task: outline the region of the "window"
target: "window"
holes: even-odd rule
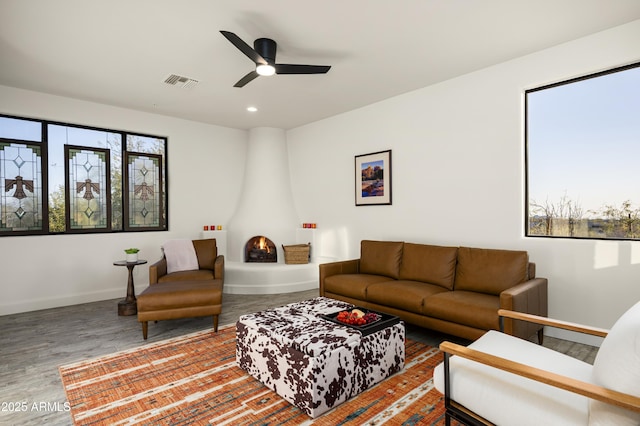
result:
[[[526,131],[526,236],[559,237],[601,239],[640,239],[640,148],[640,63],[526,91],[525,96]]]
[[[0,236],[18,235],[159,230],[167,230],[166,138],[154,136],[8,116],[0,116]]]

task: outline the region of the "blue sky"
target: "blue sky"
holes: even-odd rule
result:
[[[371,167],[373,168],[378,167],[382,168],[384,164],[384,160],[380,160],[378,161],[374,161],[370,162],[362,163],[362,167],[361,165],[362,170],[369,168],[367,167]]]
[[[574,83],[528,93],[528,147],[529,199],[541,203],[557,203],[563,195],[580,204],[584,210],[597,210],[607,203],[619,207],[624,200],[631,200],[635,208],[640,207],[640,66],[632,69]]]

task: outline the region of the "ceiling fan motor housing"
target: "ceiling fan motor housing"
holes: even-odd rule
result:
[[[275,41],[271,39],[265,38],[259,38],[254,41],[254,50],[263,58],[270,64],[275,64],[276,53],[277,45]]]

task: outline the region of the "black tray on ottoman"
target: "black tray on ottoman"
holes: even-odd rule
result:
[[[369,312],[379,315],[380,319],[371,323],[363,325],[355,325],[342,322],[336,319],[337,315],[342,311],[324,315],[326,314],[319,315],[319,317],[340,325],[353,328],[361,332],[363,336],[366,336],[398,323],[400,322],[400,317],[377,311],[367,309],[360,307],[354,307],[348,311],[358,309],[365,313],[365,314]]]

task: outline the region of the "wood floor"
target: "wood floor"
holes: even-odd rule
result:
[[[141,327],[135,316],[117,316],[117,300],[104,301],[12,315],[0,316],[0,425],[71,425],[71,418],[65,407],[66,399],[58,372],[59,366],[112,353],[118,351],[212,327],[212,318],[198,318],[150,323],[148,341],[143,341]],[[237,295],[225,294],[223,298],[223,308],[220,320],[221,325],[235,323],[240,315],[318,296],[315,289],[302,292],[273,295]],[[545,345],[590,363],[593,362],[597,348],[545,336]],[[460,339],[407,325],[407,337],[437,346],[443,339],[466,343]]]

